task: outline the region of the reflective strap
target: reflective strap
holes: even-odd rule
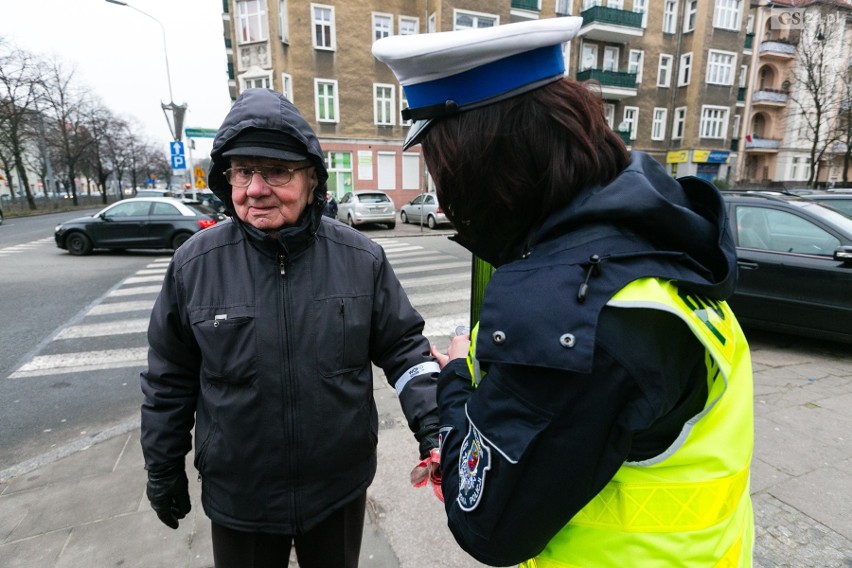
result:
[[[706,529],[726,519],[734,512],[742,497],[748,482],[749,467],[733,475],[704,482],[660,483],[621,483],[612,481],[597,495],[572,519],[570,524],[574,525],[626,532],[661,532],[690,531]]]
[[[429,362],[425,362],[412,367],[403,373],[402,375],[395,384],[395,390],[399,396],[409,381],[416,377],[421,375],[440,372],[440,367],[437,362],[431,361]]]
[[[470,334],[470,345],[467,357],[467,366],[472,379],[472,386],[477,387],[483,377],[478,360],[476,358],[475,352],[476,340],[478,333],[479,324],[477,323],[471,331]]]

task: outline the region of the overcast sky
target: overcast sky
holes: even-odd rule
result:
[[[117,115],[135,117],[142,124],[146,138],[163,146],[165,153],[171,135],[160,104],[169,101],[169,87],[163,43],[163,31],[156,21],[130,8],[109,3],[104,0],[3,0],[0,10],[0,35],[19,47],[48,56],[55,56],[76,69],[75,78]],[[230,107],[227,85],[227,63],[223,38],[222,0],[127,0],[128,4],[161,21],[165,34],[174,102],[188,105],[184,127],[217,128]],[[209,156],[211,139],[197,139],[193,159]]]

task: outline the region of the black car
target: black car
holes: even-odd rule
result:
[[[128,249],[176,249],[196,232],[217,223],[217,218],[202,212],[176,198],[151,197],[147,198],[133,198],[122,200],[91,216],[78,218],[58,224],[55,230],[55,240],[58,247],[67,250],[73,255],[87,255],[95,248]]]
[[[737,248],[739,273],[736,289],[729,303],[744,326],[852,343],[852,219],[831,208],[799,196],[760,191],[754,192],[723,192]]]

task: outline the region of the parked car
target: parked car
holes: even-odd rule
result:
[[[852,219],[831,208],[802,197],[771,192],[723,192],[737,248],[739,278],[730,305],[744,326],[852,343]]]
[[[353,226],[358,226],[368,224],[384,224],[390,229],[394,229],[396,222],[396,209],[391,199],[386,193],[376,190],[363,190],[365,191],[348,192],[341,198],[338,204],[337,219]]]
[[[127,249],[176,249],[195,233],[216,223],[215,218],[175,198],[150,197],[125,199],[111,205],[91,216],[78,218],[58,224],[55,229],[55,240],[58,247],[67,250],[73,255],[86,255],[96,248]]]
[[[138,189],[135,193],[134,197],[176,197],[171,191],[159,189]]]
[[[185,204],[189,205],[203,213],[207,214],[216,219],[217,223],[228,219],[227,215],[211,206],[209,201],[204,201],[194,200],[190,198],[184,198],[180,201]]]
[[[848,216],[852,218],[852,190],[824,190],[804,189],[802,190],[790,190],[790,193],[815,201],[828,205]]]
[[[449,224],[450,223],[441,207],[440,207],[436,193],[430,192],[419,195],[409,202],[400,208],[400,219],[402,223],[409,223],[426,224],[430,229],[434,229],[439,225]]]

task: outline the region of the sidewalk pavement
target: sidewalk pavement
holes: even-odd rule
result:
[[[788,346],[752,341],[755,376],[755,450],[751,485],[756,521],[755,567],[768,568],[849,568],[852,564],[852,402],[852,358],[843,347],[825,350],[801,345],[793,339]],[[23,463],[12,478],[2,479],[16,468],[0,470],[0,564],[5,568],[181,567],[204,568],[213,566],[208,522],[199,503],[199,485],[190,473],[192,511],[175,532],[163,526],[151,510],[145,496],[145,475],[139,442],[138,423],[132,420],[92,439],[92,444],[30,469]],[[380,417],[379,470],[369,493],[361,566],[368,568],[481,568],[457,547],[447,529],[443,509],[427,489],[412,489],[408,484],[408,473],[416,460],[416,444],[405,424],[394,392],[377,372],[375,392]]]

